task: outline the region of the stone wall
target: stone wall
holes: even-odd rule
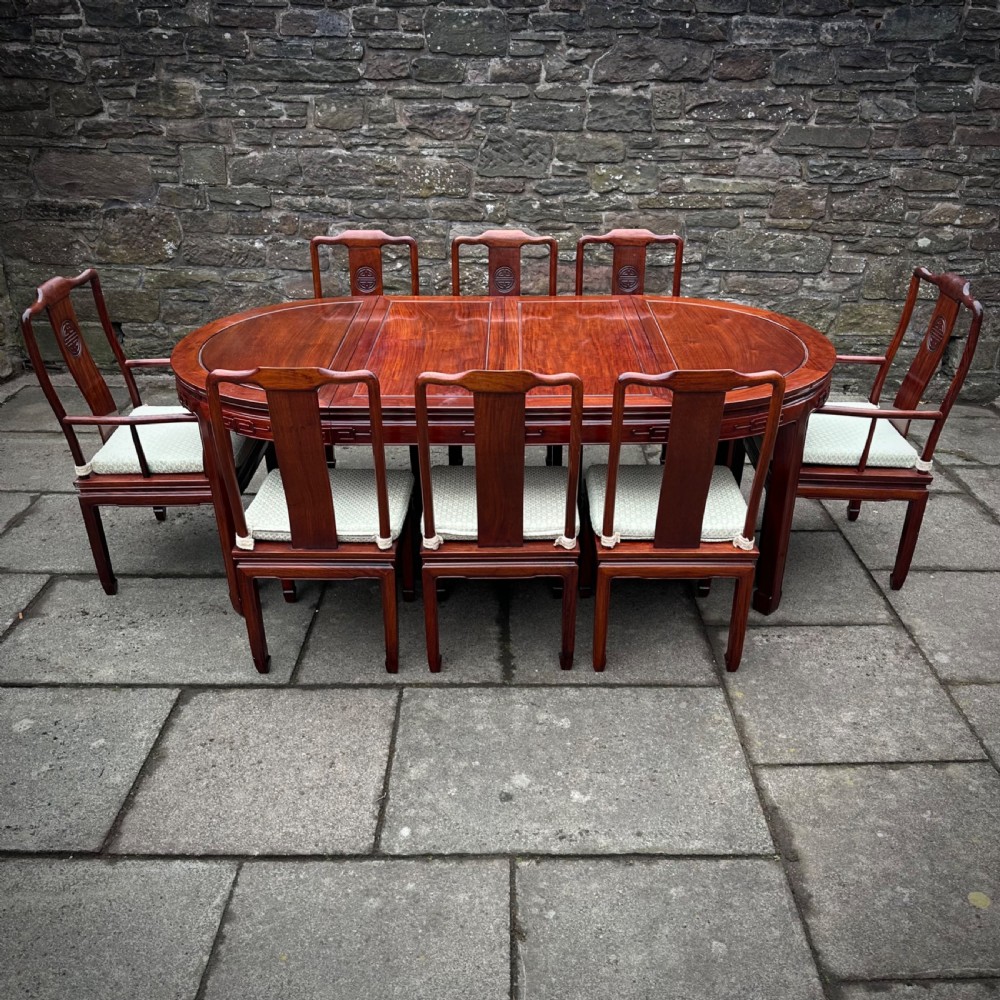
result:
[[[874,350],[888,340],[914,264],[967,274],[990,315],[1000,304],[1000,61],[1000,13],[992,0],[899,3],[888,0],[656,0],[643,4],[566,0],[472,0],[447,4],[390,0],[365,5],[279,0],[0,0],[0,239],[11,304],[20,311],[42,278],[95,264],[103,275],[112,312],[133,355],[164,353],[187,331],[223,313],[309,293],[307,238],[351,226],[413,234],[420,243],[423,292],[448,291],[448,248],[453,235],[513,225],[557,236],[561,247],[561,287],[571,289],[573,248],[578,235],[627,225],[682,233],[687,240],[683,292],[777,308],[826,330],[845,351]],[[988,320],[966,398],[988,400],[998,395],[997,327]],[[391,266],[390,285],[403,291],[406,273]]]

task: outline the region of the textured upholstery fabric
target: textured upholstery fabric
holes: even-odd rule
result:
[[[200,434],[197,422],[141,425],[137,429],[150,472],[156,474],[203,472],[203,454]],[[127,426],[119,426],[94,456],[90,463],[92,472],[100,474],[140,474],[141,470],[130,430]],[[181,406],[140,405],[130,412],[135,416],[154,415],[189,414],[188,410]],[[238,435],[231,435],[237,468],[253,446],[253,441]]]
[[[619,465],[615,504],[614,532],[623,540],[651,540],[654,534],[663,470],[662,466]],[[747,506],[731,470],[723,466],[715,466],[703,516],[701,541],[731,541],[744,530]],[[602,535],[608,465],[594,465],[588,472],[586,482],[592,526],[598,535]]]
[[[329,475],[337,528],[337,537],[339,542],[374,542],[378,534],[378,516],[375,472],[370,469],[329,469]],[[256,540],[291,541],[289,514],[280,469],[269,473],[257,494],[246,510],[248,534]],[[396,539],[402,530],[413,485],[413,477],[409,472],[401,470],[387,470],[387,487],[391,538]]]
[[[477,508],[475,468],[470,466],[434,466],[431,472],[435,527],[437,535],[446,540],[460,540],[473,541],[477,539]],[[560,467],[528,466],[525,470],[523,528],[524,540],[554,540],[564,534],[567,479],[567,469]],[[576,520],[576,534],[579,530],[579,515],[577,511]]]
[[[809,419],[803,457],[803,464],[856,466],[860,461],[871,424],[871,420],[840,415],[813,413]],[[888,419],[878,420],[867,463],[870,467],[897,468],[913,468],[919,455],[913,447],[896,429]],[[830,405],[857,407],[861,411],[874,411],[878,408],[867,402],[838,403]]]

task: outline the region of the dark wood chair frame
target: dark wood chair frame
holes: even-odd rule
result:
[[[524,246],[546,246],[549,251],[549,267],[548,294],[552,296],[557,294],[558,243],[553,237],[531,235],[519,229],[487,230],[476,236],[458,236],[453,239],[451,250],[452,280],[452,295],[461,295],[460,272],[460,247],[465,246],[486,246],[488,250],[487,268],[488,280],[488,294],[492,296],[517,296],[521,294],[521,251]]]
[[[380,390],[377,377],[370,371],[335,372],[324,368],[259,368],[243,371],[216,370],[209,374],[207,383],[210,433],[219,475],[237,540],[228,540],[254,664],[259,673],[267,673],[269,662],[257,580],[271,577],[284,582],[299,579],[378,579],[381,591],[386,647],[385,669],[392,674],[398,671],[398,621],[396,587],[396,565],[399,561],[405,591],[413,592],[413,547],[409,535],[412,518],[408,515],[402,535],[384,550],[373,543],[339,543],[317,393],[324,385],[363,385],[367,388],[380,537],[389,538],[390,530]],[[256,387],[265,391],[277,459],[289,511],[291,542],[255,540],[252,548],[242,548],[237,541],[249,535],[223,412],[219,388],[221,384]]]
[[[583,541],[596,561],[596,579],[593,660],[595,672],[605,669],[611,581],[618,578],[678,578],[698,581],[714,577],[732,577],[736,584],[730,620],[728,646],[725,654],[726,670],[735,671],[741,660],[759,550],[753,542],[758,509],[778,430],[785,385],[784,377],[775,372],[745,374],[727,370],[705,371],[672,371],[656,375],[621,373],[615,387],[602,537],[612,539],[620,455],[624,426],[626,391],[630,385],[669,390],[673,392],[666,450],[653,541],[620,541],[612,547],[597,543],[592,530]],[[742,388],[764,386],[772,388],[761,448],[759,474],[754,476],[741,538],[728,542],[701,542],[702,521],[719,443],[726,393]]]
[[[684,240],[678,234],[660,235],[645,229],[616,229],[602,235],[586,235],[577,241],[575,295],[583,295],[585,248],[593,244],[610,244],[613,249],[611,272],[611,294],[616,295],[644,294],[647,250],[650,245],[665,244],[674,246],[674,258],[671,294],[675,297],[679,296],[683,261]]]
[[[198,419],[192,414],[150,415],[118,415],[118,406],[86,343],[72,300],[73,291],[89,284],[103,332],[126,387],[133,408],[143,404],[134,374],[135,369],[168,369],[169,358],[127,360],[110,319],[97,271],[90,267],[74,278],[54,277],[38,287],[36,300],[21,316],[21,327],[28,354],[41,387],[65,435],[77,471],[76,490],[99,580],[108,595],[117,593],[118,582],[114,574],[100,510],[101,506],[152,507],[157,520],[165,520],[166,507],[211,504],[214,498],[206,472],[171,474],[152,473],[138,433],[139,425],[194,423]],[[100,474],[92,472],[74,428],[96,425],[103,444],[118,427],[129,427],[141,471],[137,474]],[[42,313],[46,313],[64,362],[92,413],[86,415],[68,415],[50,378],[32,324]],[[245,487],[259,464],[268,443],[262,441],[249,452],[239,471],[239,482]]]
[[[920,344],[891,406],[874,415],[831,403],[814,412],[849,416],[871,422],[866,441],[858,466],[801,465],[796,497],[849,500],[848,519],[857,519],[863,501],[907,501],[907,509],[890,581],[891,590],[900,589],[907,578],[929,496],[932,456],[949,413],[956,400],[973,361],[983,316],[982,305],[972,297],[968,280],[954,273],[934,274],[922,266],[914,269],[898,328],[883,356],[837,355],[837,363],[878,366],[869,400],[877,406],[892,365],[911,321],[922,283],[937,289],[937,299]],[[916,468],[904,469],[871,467],[867,464],[877,420],[889,420],[906,437],[913,421],[929,421],[931,425]],[[969,327],[961,356],[940,405],[933,409],[917,409],[929,383],[940,366],[945,349],[953,337],[957,321],[963,310],[969,311]]]
[[[425,538],[422,550],[422,575],[428,662],[431,672],[441,670],[436,582],[440,578],[482,578],[486,579],[556,577],[562,581],[562,632],[560,666],[570,670],[573,661],[580,542],[575,539],[583,415],[583,380],[571,373],[544,375],[528,371],[470,371],[458,374],[422,373],[415,382],[415,397]],[[431,473],[427,389],[433,385],[464,389],[473,395],[474,416],[473,441],[476,451],[477,541],[445,541],[438,549],[427,548],[426,541],[436,535]],[[525,540],[523,536],[524,444],[526,439],[525,396],[536,387],[569,387],[572,396],[566,427],[571,458],[567,472],[564,537],[575,541],[570,549],[555,545],[553,540]]]
[[[383,269],[382,248],[386,246],[404,245],[409,247],[409,261],[411,276],[411,295],[419,295],[419,268],[417,244],[413,238],[408,236],[394,237],[381,230],[348,230],[332,236],[319,235],[310,239],[310,254],[314,294],[316,298],[323,298],[319,252],[320,246],[343,246],[347,248],[350,291],[350,296],[377,296],[383,294]]]

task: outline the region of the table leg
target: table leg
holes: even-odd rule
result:
[[[759,541],[760,554],[758,558],[753,606],[760,614],[768,615],[777,610],[781,597],[781,592],[807,424],[805,413],[799,420],[780,426],[771,465]]]

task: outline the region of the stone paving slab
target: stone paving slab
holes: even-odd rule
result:
[[[42,859],[0,861],[0,926],[6,928],[0,938],[0,994],[7,1000],[106,1000],[110,998],[141,998],[145,1000],[172,1000],[195,997],[237,866],[226,862],[182,861],[74,861]]]
[[[504,672],[500,660],[500,607],[498,589],[491,583],[456,581],[439,608],[440,640],[444,658],[442,671],[432,674],[427,664],[423,601],[399,602],[400,661],[398,674],[386,673],[384,630],[379,587],[368,581],[330,581],[326,590],[296,681],[305,684],[397,684],[500,683]]]
[[[978,467],[963,467],[955,472],[955,476],[965,485],[975,498],[988,507],[995,517],[1000,518],[1000,470],[995,467],[982,468]]]
[[[983,512],[973,500],[961,495],[942,494],[931,498],[926,509],[911,568],[950,569],[1000,569],[1000,525]],[[867,567],[878,570],[874,576],[879,585],[888,588],[888,574],[883,572],[894,565],[906,507],[904,502],[864,503],[857,522],[840,521],[840,528]],[[823,501],[829,509],[833,501]]]
[[[242,867],[224,925],[224,935],[208,974],[204,1000],[261,1000],[279,997],[342,1000],[382,997],[405,997],[414,1000],[501,1000],[509,995],[509,867],[507,861],[395,861],[274,863],[250,862]]]
[[[0,682],[133,684],[277,684],[289,681],[320,595],[320,585],[299,588],[300,598],[295,604],[285,604],[276,581],[268,581],[260,587],[272,669],[263,676],[254,669],[244,621],[232,607],[224,579],[129,578],[122,581],[118,595],[107,596],[94,578],[56,580],[26,616],[0,643]]]
[[[886,596],[941,678],[948,681],[1000,681],[1000,573],[912,572],[900,591],[892,591],[886,587]]]
[[[6,529],[13,519],[25,511],[33,501],[35,495],[28,493],[6,492],[0,492],[0,533]]]
[[[1000,994],[1000,980],[984,980],[972,982],[963,982],[959,980],[935,981],[920,980],[906,983],[891,983],[887,982],[846,984],[832,987],[831,1000],[995,1000]]]
[[[27,574],[0,574],[0,636],[25,608],[38,593],[49,578],[45,575]],[[2,668],[0,668],[0,678],[2,678]]]
[[[516,876],[519,937],[519,997],[562,1000],[674,998],[688,1000],[822,1000],[824,994],[780,866],[765,860],[692,860],[623,861],[603,860],[548,860],[519,862]]]
[[[1000,885],[1000,775],[986,763],[825,768],[812,767],[760,769],[757,775],[770,806],[779,841],[822,965],[837,979],[900,979],[913,977],[988,976],[1000,975],[1000,908],[995,903]]]
[[[182,700],[125,815],[111,849],[118,853],[287,855],[371,852],[398,694],[388,690],[326,691],[271,690],[261,691],[200,692]]]
[[[724,675],[749,756],[755,763],[822,763],[882,761],[983,759],[981,747],[904,630],[887,626],[811,627],[751,630],[739,672]],[[716,635],[721,655],[726,639],[725,631]]]
[[[895,620],[869,573],[854,555],[849,545],[838,532],[792,532],[780,607],[768,616],[751,610],[749,625],[888,623]],[[708,598],[700,598],[698,602],[704,620],[709,623],[728,626],[735,584],[731,581],[715,579]]]
[[[27,433],[0,433],[0,467],[3,471],[2,487],[6,490],[32,492],[74,492],[74,464],[67,442],[62,435]],[[89,454],[84,443],[85,454]]]
[[[984,407],[956,406],[949,415],[934,453],[934,463],[953,466],[981,463],[1000,465],[1000,416]],[[916,421],[911,431],[912,440],[922,443],[926,440],[932,426],[930,422]]]
[[[660,684],[713,685],[718,683],[715,663],[688,582],[648,580],[616,580],[612,586],[606,670],[598,674],[592,667],[594,599],[579,599],[574,667],[571,671],[560,670],[558,659],[561,630],[561,601],[553,596],[547,580],[520,581],[510,590],[510,641],[515,683],[522,684]]]
[[[134,691],[36,688],[0,689],[0,851],[82,850],[98,851],[176,698],[177,691],[165,689]]]
[[[404,692],[382,847],[389,854],[533,852],[560,853],[602,853],[752,854],[769,852],[773,847],[722,694],[716,689],[552,689],[426,690]]]
[[[55,432],[63,440],[63,432],[48,401],[38,384],[25,386],[0,406],[0,432]],[[68,387],[59,388],[59,396],[68,414],[74,416],[89,415],[91,411],[77,387]],[[129,402],[127,390],[122,387],[113,390],[113,395],[119,406]],[[96,428],[83,425],[75,428],[78,435],[99,433]],[[176,405],[176,391],[174,397]]]
[[[224,569],[213,508],[209,504],[195,507],[168,507],[166,521],[156,521],[151,508],[103,507],[101,513],[115,575],[130,575],[223,576]],[[19,522],[0,535],[0,568],[15,571],[92,574],[96,577],[96,569],[76,495],[44,495],[39,498]],[[128,583],[120,579],[120,592],[124,593]]]
[[[952,687],[951,692],[954,698],[983,742],[995,765],[1000,769],[1000,685],[963,685]]]

